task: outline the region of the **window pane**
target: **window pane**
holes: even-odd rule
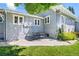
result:
[[[19,19],[20,23],[24,22],[23,21],[23,18],[21,16]]]
[[[14,23],[18,23],[18,16],[15,16],[14,21]]]
[[[37,25],[37,20],[35,20],[35,25]]]
[[[39,19],[38,21],[38,26],[39,24]]]
[[[47,23],[49,23],[49,16],[47,19]]]
[[[3,20],[1,16],[0,18],[0,22],[4,21]]]

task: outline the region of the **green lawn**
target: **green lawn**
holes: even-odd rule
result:
[[[71,46],[34,46],[26,47],[12,46],[6,47],[8,46],[4,47],[0,47],[0,55],[5,56],[15,56],[13,55],[17,56],[18,54],[18,56],[22,55],[31,56],[79,56],[79,40],[77,43]]]

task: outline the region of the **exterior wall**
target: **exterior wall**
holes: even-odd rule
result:
[[[51,10],[48,11],[44,13],[40,14],[39,15],[44,17],[49,15],[50,17],[50,24],[44,24],[44,29],[45,33],[48,33],[50,37],[56,38],[57,36],[58,30],[57,26],[58,26],[57,22],[59,21],[60,17],[61,16],[57,14]]]
[[[56,23],[57,27],[57,31],[59,34],[59,28],[62,28],[63,20],[62,22],[61,15],[57,14],[56,14],[56,18],[57,22],[56,20],[57,25]]]
[[[39,32],[43,32],[43,23],[41,19],[27,16],[24,16],[24,24],[23,25],[19,25],[13,24],[13,14],[9,13],[7,13],[6,27],[6,40],[12,40],[21,39],[25,39],[25,36],[30,36],[34,33]],[[35,26],[34,23],[34,19],[39,19],[40,21],[40,25],[39,26]],[[15,15],[15,14],[14,13],[14,15]]]
[[[64,31],[67,32],[68,30],[71,31],[73,31],[71,30],[75,28],[74,23],[74,21],[67,17],[68,18],[64,20],[65,22],[64,24],[63,21],[62,20],[64,19],[61,19],[61,15],[57,14],[51,10],[50,10],[44,13],[39,14],[39,16],[46,17],[46,16],[50,16],[50,23],[49,24],[45,24],[43,19],[35,18],[37,17],[24,16],[24,24],[22,25],[17,25],[13,24],[13,14],[9,13],[7,13],[7,14],[6,18],[7,16],[6,23],[6,39],[9,40],[23,39],[25,39],[25,36],[32,36],[33,33],[40,32],[44,32],[48,34],[49,34],[50,37],[57,38],[59,28],[63,26],[61,26],[63,23],[65,26],[64,30],[65,29]],[[39,19],[40,21],[40,25],[36,26],[38,25],[34,25],[34,21],[35,19]]]
[[[24,32],[26,36],[32,36],[33,33],[39,32],[43,32],[43,20],[38,18],[25,16],[24,24],[25,26],[23,28]],[[34,22],[35,19],[39,19],[40,25],[35,25]]]
[[[76,22],[75,27],[76,25],[75,30],[77,32],[79,32],[79,22]]]
[[[6,23],[6,40],[15,40],[19,38],[19,34],[23,31],[21,29],[22,25],[17,25],[13,24],[13,14],[9,13],[7,13],[7,14],[6,18],[7,16]]]
[[[62,15],[60,17],[60,21],[57,22],[59,22],[58,25],[59,23],[58,27],[61,28],[63,28],[64,33],[65,32],[74,32],[75,30],[75,21],[72,19],[66,16]],[[62,17],[63,17],[63,18],[62,19]],[[63,27],[62,26],[63,24]]]
[[[68,17],[67,16],[65,20],[65,24],[64,31],[67,32],[74,32],[75,30],[75,24],[74,20]]]
[[[75,26],[75,31],[78,32],[79,32],[79,19],[76,19]]]
[[[5,39],[5,14],[4,13],[2,14],[4,19],[2,23],[0,23],[0,39]]]
[[[56,13],[51,10],[48,11],[44,13],[39,14],[39,16],[43,16],[44,17],[50,15],[50,24],[44,24],[44,29],[45,33],[48,33],[51,37],[56,38],[59,31],[59,28],[62,28],[62,25],[64,25],[64,32],[74,32],[75,28],[75,23],[73,19],[69,17],[59,14]],[[64,18],[60,17],[63,16],[64,16]]]
[[[4,38],[4,31],[5,27],[4,29],[4,23],[0,23],[0,38]]]
[[[59,28],[63,28],[64,33],[65,32],[74,32],[75,28],[75,24],[74,20],[66,16],[62,15],[61,14],[60,19],[58,22],[58,26]],[[63,24],[63,27],[62,26]]]

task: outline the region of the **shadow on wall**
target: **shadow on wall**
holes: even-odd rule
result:
[[[23,26],[23,31],[25,35],[25,39],[28,39],[26,40],[31,39],[32,39],[32,35],[31,37],[32,31],[32,22],[26,22]]]

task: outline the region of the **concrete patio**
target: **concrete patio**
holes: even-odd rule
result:
[[[30,41],[24,40],[20,40],[16,41],[8,42],[9,45],[13,45],[24,46],[57,46],[68,45],[72,45],[78,40],[65,41],[61,41],[53,39],[37,39],[39,40]]]
[[[66,45],[64,46],[70,45],[74,45],[72,44],[76,43],[77,40],[65,41],[61,41],[53,39],[47,39],[49,38],[45,39],[40,39],[31,41],[23,40],[25,39],[21,40],[23,39],[17,41],[5,42],[0,42],[0,46],[10,46],[14,45],[21,46],[61,46]]]

